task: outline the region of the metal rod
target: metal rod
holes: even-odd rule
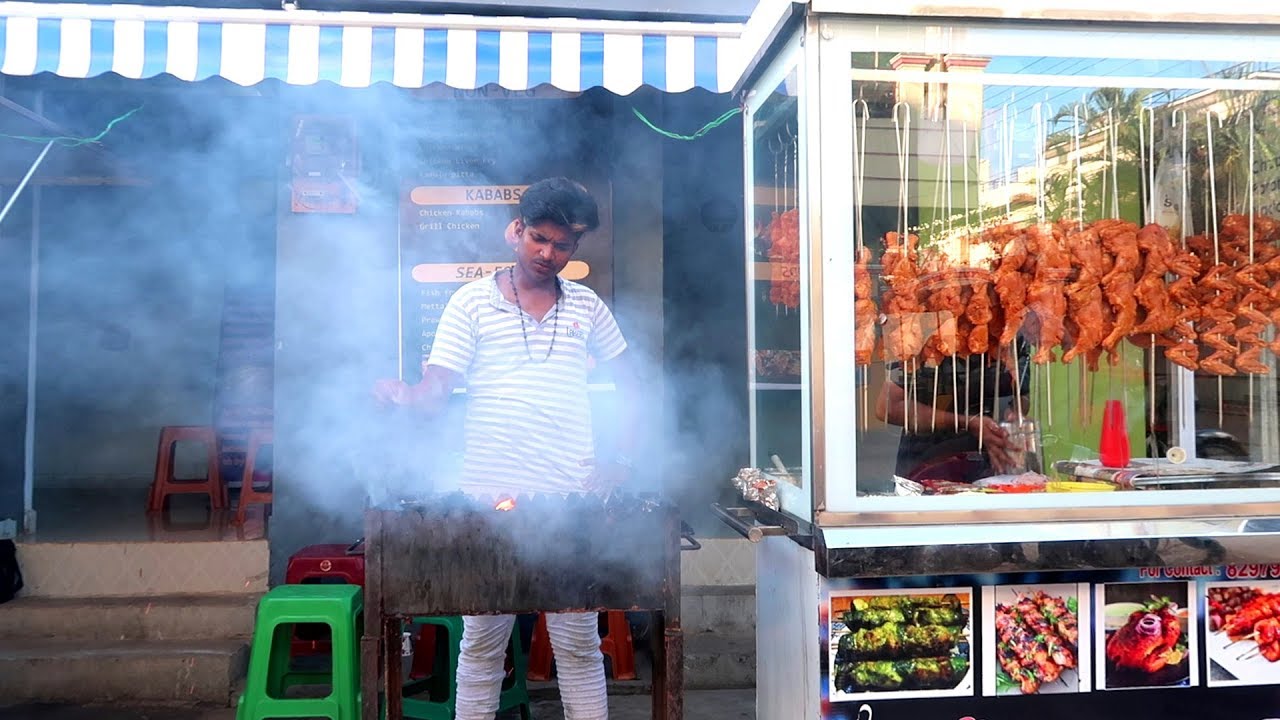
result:
[[[936,432],[936,425],[938,392],[940,375],[940,368],[935,367],[933,382],[932,413],[931,414],[931,432]]]
[[[1142,118],[1145,113],[1148,120],[1148,132],[1146,137],[1148,141],[1140,154],[1140,172],[1143,176],[1147,191],[1146,223],[1156,223],[1156,193],[1154,165],[1155,131],[1155,109],[1144,105],[1140,109],[1139,122],[1140,140],[1142,136]],[[1156,347],[1155,333],[1150,333],[1150,339],[1148,380],[1149,384],[1148,393],[1149,413],[1147,425],[1148,429],[1154,424],[1156,411],[1155,390],[1155,363]]]
[[[1073,107],[1073,148],[1075,155],[1075,177],[1077,193],[1077,211],[1078,229],[1083,230],[1084,204],[1083,161],[1082,157],[1080,132],[1081,128],[1081,114],[1083,109],[1087,122],[1087,110],[1079,103]]]
[[[38,156],[18,184],[16,188],[7,201],[3,209],[0,209],[0,225],[5,219],[24,189],[40,166],[54,144],[51,140],[44,147]]]
[[[1215,266],[1220,263],[1220,249],[1216,186],[1216,165],[1214,157],[1213,132],[1212,117],[1214,113],[1214,109],[1206,109],[1206,130],[1209,176],[1209,185],[1210,197],[1209,212],[1212,218],[1212,234]],[[1218,427],[1223,425],[1223,380],[1220,373],[1217,378],[1217,393]],[[1223,121],[1221,113],[1218,117],[1220,128]],[[1220,294],[1219,290],[1214,294]]]
[[[1107,109],[1108,122],[1110,159],[1112,202],[1112,214],[1115,219],[1120,217],[1118,181],[1118,130],[1114,122],[1114,113],[1112,108]]]
[[[1247,192],[1248,216],[1248,246],[1249,264],[1251,268],[1255,261],[1255,234],[1254,203],[1255,198],[1254,187],[1254,166],[1255,158],[1254,117],[1253,108],[1247,108],[1247,115],[1249,119],[1248,136],[1248,188]],[[1248,376],[1248,417],[1251,424],[1254,416],[1254,373],[1250,372]]]
[[[1001,140],[1002,165],[1001,169],[1005,180],[1005,192],[1006,222],[1011,218],[1011,201],[1012,167],[1012,155],[1013,133],[1010,126],[1009,107],[1007,102],[1002,109],[1003,118]],[[1016,122],[1016,116],[1017,112],[1015,107],[1013,121]]]
[[[855,170],[854,174],[855,192],[855,238],[857,251],[855,255],[855,268],[865,246],[864,225],[865,162],[866,132],[869,121],[869,106],[865,100],[859,98],[854,105],[854,131],[853,135]],[[870,366],[868,362],[861,389],[862,427],[864,433],[869,427],[869,372]],[[857,318],[855,312],[855,338],[857,334]],[[863,120],[859,127],[859,110]]]
[[[983,446],[983,439],[985,424],[985,416],[983,406],[985,402],[985,379],[987,362],[985,353],[982,357],[982,366],[980,372],[979,412],[978,450],[982,450]]]

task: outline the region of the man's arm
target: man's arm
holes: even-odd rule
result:
[[[454,390],[463,384],[463,378],[459,373],[438,365],[428,365],[424,364],[422,382],[412,387],[413,395],[412,405],[432,414],[442,411],[446,406]]]

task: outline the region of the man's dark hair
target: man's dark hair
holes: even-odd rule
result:
[[[544,222],[549,222],[562,226],[579,235],[598,228],[599,222],[597,202],[583,185],[567,178],[560,177],[541,180],[529,186],[522,195],[519,204],[520,215],[526,224],[533,225]]]

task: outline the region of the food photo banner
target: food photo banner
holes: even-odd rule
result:
[[[1112,571],[1045,572],[865,579],[825,579],[819,612],[822,720],[1024,720],[1028,718],[1144,717],[1261,720],[1280,717],[1280,563],[1136,568]]]

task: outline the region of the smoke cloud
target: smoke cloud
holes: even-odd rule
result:
[[[245,91],[216,80],[191,85],[167,79],[127,82],[107,77],[72,82],[40,77],[7,86],[7,95],[88,136],[134,107],[143,108],[104,137],[105,155],[89,149],[57,150],[50,157],[46,175],[111,178],[107,184],[48,185],[40,188],[40,267],[36,487],[86,484],[144,487],[151,479],[157,432],[162,425],[211,424],[220,402],[236,395],[274,408],[276,497],[272,526],[274,565],[304,543],[353,540],[360,535],[365,502],[453,489],[461,451],[462,401],[437,421],[375,407],[370,392],[374,380],[400,372],[400,197],[404,183],[470,155],[494,159],[490,171],[472,164],[474,183],[525,183],[554,174],[596,180],[592,188],[611,209],[610,233],[590,236],[583,243],[613,242],[612,306],[645,382],[640,433],[644,442],[633,492],[660,492],[704,508],[746,458],[745,371],[738,140],[733,123],[692,145],[662,140],[635,121],[627,106],[643,106],[657,121],[694,126],[724,99],[696,93],[658,103],[652,92],[621,99],[596,90],[574,99],[474,101],[384,87],[353,90],[324,85],[300,89],[270,82]],[[361,172],[350,180],[359,208],[352,214],[297,213],[290,210],[290,133],[305,116],[340,116],[354,123]],[[274,313],[274,337],[264,353],[219,378],[227,360],[220,332],[227,306],[254,299]],[[0,232],[13,249],[28,241],[31,189]],[[25,327],[25,287],[8,290],[2,318],[11,327]],[[614,397],[594,395],[601,446],[608,444]],[[185,456],[178,473],[199,473],[199,461]],[[405,353],[405,374],[414,376],[419,357]]]

